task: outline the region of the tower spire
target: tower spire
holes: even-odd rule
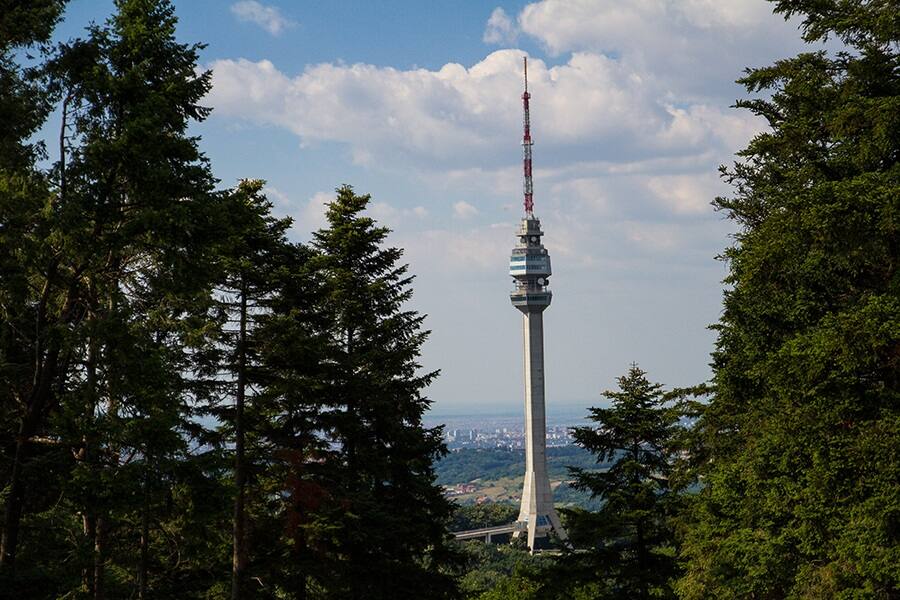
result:
[[[528,91],[527,68],[527,57],[523,57],[524,65],[524,92],[522,96],[524,116],[523,117],[523,126],[524,130],[523,141],[524,159],[523,163],[524,173],[524,205],[526,216],[531,217],[533,214],[533,194],[532,171],[532,148],[533,142],[531,138],[530,127],[530,116],[529,103],[530,95]]]

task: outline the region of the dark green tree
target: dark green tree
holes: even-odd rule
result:
[[[295,244],[284,247],[284,258],[273,275],[271,293],[267,299],[265,313],[256,315],[254,338],[256,361],[249,373],[249,381],[259,391],[255,398],[255,441],[259,456],[255,481],[257,503],[253,507],[255,543],[251,561],[253,577],[278,597],[301,599],[323,596],[327,588],[335,586],[334,557],[329,554],[336,546],[334,538],[335,525],[327,520],[328,508],[335,500],[334,456],[323,430],[322,417],[331,407],[327,391],[330,387],[332,344],[329,313],[321,311],[323,281],[309,265],[314,252],[304,245]]]
[[[778,0],[775,12],[802,19],[803,36],[808,43],[833,38],[845,44],[843,52],[810,52],[747,72],[741,83],[758,96],[737,103],[768,121],[769,129],[752,140],[733,167],[722,172],[735,188],[732,196],[714,203],[740,226],[735,244],[724,252],[730,271],[714,360],[714,395],[697,425],[704,444],[697,458],[703,487],[683,548],[688,571],[677,587],[683,598],[900,598],[900,260],[900,12],[895,2],[851,2],[835,0]]]
[[[152,533],[159,532],[159,506],[171,507],[173,482],[190,458],[191,393],[185,380],[203,324],[195,319],[207,309],[209,255],[217,206],[208,165],[186,130],[191,120],[201,120],[208,112],[197,104],[209,89],[209,75],[195,72],[198,47],[176,43],[174,10],[166,1],[120,0],[108,24],[90,27],[87,39],[64,45],[48,70],[61,105],[60,157],[51,174],[51,187],[15,247],[24,284],[19,307],[31,326],[14,330],[17,344],[28,358],[21,366],[5,357],[7,380],[22,410],[5,511],[4,554],[10,564],[21,548],[20,524],[25,517],[33,533],[43,521],[55,538],[31,539],[24,547],[35,581],[18,580],[19,597],[60,595],[78,590],[95,598],[123,595],[128,588],[147,598],[151,568],[169,576],[165,563],[152,555]],[[47,485],[47,462],[33,452],[37,442],[53,450],[55,501],[49,514],[38,493]],[[64,565],[70,568],[57,579],[49,577]]]
[[[35,157],[41,153],[41,148],[30,142],[29,138],[45,120],[52,105],[44,77],[43,64],[39,62],[34,66],[25,66],[17,59],[16,52],[31,52],[44,46],[48,41],[67,0],[3,0],[0,4],[0,116],[0,169],[7,172],[23,168],[31,170]]]
[[[332,525],[332,541],[325,554],[334,570],[333,579],[319,582],[329,597],[394,598],[425,590],[437,598],[454,593],[453,579],[443,570],[450,554],[446,526],[452,508],[435,482],[433,461],[446,452],[439,429],[427,429],[421,419],[430,402],[422,393],[437,373],[422,373],[417,359],[428,332],[422,329],[423,316],[404,307],[412,293],[406,265],[398,264],[403,250],[382,246],[389,231],[362,214],[371,197],[356,195],[349,186],[343,186],[327,208],[328,227],[315,233],[310,268],[322,285],[320,311],[327,319],[325,332],[329,341],[325,384],[322,389],[327,407],[321,418],[321,432],[332,448],[322,459],[327,463],[330,500],[320,517]]]
[[[56,372],[57,357],[51,340],[54,324],[73,317],[48,282],[35,279],[36,271],[54,262],[51,249],[45,238],[48,232],[46,210],[50,204],[50,183],[36,167],[35,160],[42,155],[42,146],[28,142],[30,137],[44,121],[51,107],[51,95],[44,77],[44,62],[28,67],[18,59],[28,52],[44,49],[65,4],[61,1],[11,1],[0,2],[0,166],[0,443],[2,447],[0,470],[3,493],[0,499],[3,517],[0,528],[0,586],[4,586],[2,578],[11,575],[15,565],[26,484],[25,468],[30,452],[38,451],[36,438],[52,393],[50,387]]]
[[[268,449],[260,445],[266,420],[272,414],[263,406],[256,406],[254,389],[263,390],[268,378],[262,375],[258,357],[259,338],[256,334],[257,324],[270,310],[269,303],[276,291],[280,270],[298,266],[291,263],[298,257],[284,236],[291,219],[277,219],[271,215],[271,204],[262,193],[264,182],[260,180],[245,180],[225,196],[224,208],[227,222],[217,250],[219,279],[216,283],[216,301],[214,309],[221,315],[219,394],[209,411],[225,428],[225,440],[233,444],[233,467],[235,494],[232,523],[232,570],[231,597],[235,600],[245,596],[250,560],[248,510],[248,494],[255,478],[269,460]],[[253,387],[254,371],[264,385]]]
[[[553,584],[543,575],[552,564],[553,558],[545,555],[537,554],[531,555],[524,543],[498,544],[487,544],[480,541],[462,542],[461,551],[466,560],[466,572],[460,580],[460,586],[465,598],[485,598],[514,600],[543,597],[553,597]]]
[[[610,464],[606,470],[571,469],[575,488],[591,492],[592,497],[602,500],[603,506],[596,512],[571,511],[568,520],[572,542],[583,551],[566,555],[561,570],[570,580],[569,585],[580,590],[579,595],[586,598],[632,598],[639,599],[675,597],[670,586],[676,570],[672,521],[678,490],[673,490],[669,483],[676,451],[674,443],[679,429],[677,412],[668,400],[660,384],[651,383],[639,367],[633,364],[625,376],[618,378],[619,390],[603,392],[610,403],[609,408],[591,408],[589,418],[595,425],[573,429],[576,443],[595,455],[598,464]]]
[[[76,447],[76,468],[69,497],[84,520],[84,536],[92,547],[92,563],[83,585],[98,599],[132,584],[134,575],[122,578],[123,572],[136,574],[139,595],[147,594],[150,513],[142,515],[141,557],[128,552],[130,531],[123,524],[137,507],[132,504],[133,479],[128,472],[140,466],[141,512],[150,512],[155,463],[184,452],[184,433],[189,427],[182,377],[187,364],[185,337],[192,334],[188,317],[201,311],[208,288],[205,268],[214,231],[205,229],[216,204],[212,196],[213,179],[195,138],[186,135],[190,122],[202,120],[209,111],[198,104],[209,88],[209,74],[196,72],[198,47],[175,41],[176,16],[169,2],[152,0],[118,0],[115,13],[104,26],[91,26],[87,40],[63,47],[58,63],[60,92],[64,106],[63,131],[68,141],[58,165],[61,223],[65,228],[66,256],[84,267],[82,301],[85,312],[79,352],[74,353],[69,392],[62,401],[66,443]],[[156,426],[142,426],[149,418]]]

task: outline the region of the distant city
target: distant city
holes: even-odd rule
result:
[[[490,429],[474,428],[458,428],[444,431],[444,436],[446,444],[451,451],[466,448],[494,448],[525,449],[525,432],[523,427],[497,427]],[[572,444],[574,440],[569,426],[547,427],[547,446],[564,446]]]
[[[426,419],[426,425],[430,427],[444,425],[444,440],[448,448],[452,451],[464,449],[525,449],[524,417],[472,415],[472,416],[432,417]],[[546,433],[547,447],[559,447],[574,444],[571,428],[588,424],[583,416],[570,415],[548,416]]]

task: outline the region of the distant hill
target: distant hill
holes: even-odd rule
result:
[[[457,502],[464,505],[487,499],[493,502],[517,504],[521,490],[525,467],[524,450],[494,449],[464,449],[453,452],[436,463],[437,483],[449,487],[473,482],[477,483],[475,491],[454,496]],[[597,509],[601,502],[590,498],[589,494],[574,489],[566,483],[570,478],[567,467],[571,466],[592,470],[604,469],[609,465],[596,463],[594,456],[577,446],[547,448],[548,474],[554,489],[554,501],[559,506],[576,506],[588,509]]]
[[[463,449],[451,453],[436,463],[437,483],[441,485],[452,485],[471,482],[477,479],[484,480],[496,480],[506,478],[518,478],[523,476],[525,468],[525,459],[524,450],[498,449]],[[566,467],[570,466],[588,469],[603,469],[609,465],[596,463],[595,457],[579,446],[565,446],[547,448],[548,474],[551,480],[568,480],[569,476]]]

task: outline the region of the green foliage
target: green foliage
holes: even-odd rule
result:
[[[63,46],[45,70],[62,105],[61,158],[47,177],[44,190],[23,178],[8,189],[27,201],[11,207],[4,196],[3,229],[19,235],[3,241],[4,273],[0,295],[17,303],[4,305],[3,386],[19,399],[10,420],[18,434],[5,471],[4,569],[19,597],[85,593],[98,597],[127,595],[138,572],[144,597],[147,577],[153,573],[157,589],[171,588],[190,566],[210,569],[216,557],[197,553],[182,561],[181,548],[202,546],[183,537],[197,532],[190,525],[216,521],[201,515],[189,525],[171,527],[192,510],[179,500],[194,502],[195,496],[175,490],[199,491],[205,478],[217,477],[217,465],[190,445],[192,388],[185,376],[192,368],[198,315],[205,311],[213,208],[212,175],[186,127],[207,113],[196,104],[208,90],[208,75],[195,74],[196,48],[175,43],[173,9],[165,2],[122,1],[113,20],[90,29],[88,39]],[[195,570],[184,594],[203,589],[204,579]],[[48,3],[34,3],[53,21]],[[28,585],[31,577],[42,579],[40,588]]]
[[[16,440],[24,433],[30,435],[31,423],[40,419],[44,402],[31,393],[40,379],[35,379],[35,340],[39,337],[48,338],[51,330],[42,326],[35,306],[44,306],[44,314],[53,312],[56,293],[46,288],[44,295],[34,289],[41,282],[35,278],[34,262],[48,258],[46,210],[50,199],[49,182],[36,168],[35,161],[41,154],[41,146],[29,143],[29,138],[43,123],[51,107],[50,96],[42,66],[25,67],[16,60],[18,54],[31,51],[38,47],[42,50],[60,16],[64,1],[9,1],[0,3],[0,163],[0,449],[0,470],[3,486],[0,490],[0,505],[3,521],[0,525],[0,589],[13,589],[7,578],[14,562],[24,492],[25,468],[25,446]],[[47,473],[65,472],[67,457],[54,448],[44,446],[34,449],[35,461]],[[37,479],[33,495],[34,507],[42,514],[50,508],[58,492],[57,480]]]
[[[474,541],[461,544],[463,554],[466,561],[466,574],[461,578],[460,586],[466,598],[518,598],[517,594],[531,594],[539,588],[538,574],[551,563],[552,559],[545,556],[531,555],[523,544],[490,544]]]
[[[609,409],[592,408],[590,418],[596,426],[575,428],[576,441],[595,456],[598,463],[613,461],[608,470],[591,472],[578,468],[572,469],[576,488],[590,491],[592,496],[603,500],[603,506],[595,512],[581,510],[567,511],[567,525],[573,546],[582,550],[567,555],[558,568],[571,587],[580,588],[579,594],[599,598],[655,598],[674,597],[669,583],[676,572],[672,519],[678,500],[677,490],[671,488],[669,480],[674,460],[679,414],[670,404],[660,385],[649,382],[644,371],[633,365],[625,376],[618,378],[619,391],[608,391],[603,394],[610,402]]]
[[[506,503],[487,503],[479,505],[464,505],[455,507],[449,527],[450,531],[459,531],[482,528],[507,524],[516,520],[519,511],[519,507]]]
[[[43,124],[51,106],[43,70],[39,67],[24,67],[15,60],[15,51],[28,50],[46,44],[63,10],[66,0],[3,0],[0,4],[0,116],[0,171],[30,169],[42,149],[28,142],[28,138]]]
[[[530,600],[542,597],[539,593],[540,589],[540,585],[532,579],[517,573],[511,576],[503,578],[490,590],[478,596],[478,600]]]
[[[452,509],[435,480],[433,461],[446,452],[439,429],[425,429],[421,418],[430,401],[421,393],[437,373],[422,373],[417,359],[428,332],[420,328],[424,317],[404,307],[412,292],[406,266],[398,264],[402,250],[382,247],[388,231],[363,214],[370,197],[357,195],[345,185],[327,209],[328,227],[315,233],[309,267],[312,278],[321,282],[319,302],[315,306],[326,343],[323,382],[317,390],[325,407],[316,423],[321,436],[331,444],[317,453],[327,470],[326,481],[312,475],[310,483],[319,485],[329,495],[329,503],[314,510],[298,505],[296,518],[300,528],[319,541],[320,570],[331,569],[331,576],[318,582],[332,595],[344,597],[392,598],[408,589],[427,589],[438,598],[454,593],[454,583],[442,567],[451,554],[445,525]]]
[[[85,308],[73,336],[73,363],[51,424],[63,445],[77,449],[72,477],[63,490],[72,510],[85,516],[82,535],[92,550],[80,568],[92,569],[81,585],[96,597],[123,595],[132,585],[137,571],[141,595],[154,593],[182,575],[180,567],[166,568],[179,554],[154,554],[153,540],[167,536],[179,546],[197,546],[183,537],[192,527],[167,530],[175,490],[184,487],[178,475],[213,475],[198,464],[190,446],[190,382],[184,377],[194,365],[188,341],[203,324],[194,318],[205,310],[211,269],[209,258],[214,232],[209,226],[215,205],[210,168],[187,129],[192,121],[202,120],[208,111],[197,104],[209,89],[209,75],[195,72],[198,47],[176,42],[174,10],[168,2],[119,0],[116,13],[105,25],[90,27],[88,39],[63,47],[51,68],[63,102],[66,141],[56,171],[58,182],[59,244],[65,267],[85,283],[77,292]],[[215,557],[194,555],[193,559],[209,567]],[[202,579],[184,590],[202,591]]]
[[[0,145],[0,345],[3,542],[0,595],[18,597],[168,598],[245,597],[392,598],[409,589],[429,589],[435,597],[454,596],[453,556],[446,528],[452,508],[435,481],[433,462],[445,452],[440,430],[423,427],[424,389],[437,373],[423,373],[417,359],[426,337],[421,316],[405,307],[412,291],[399,248],[382,248],[387,231],[362,214],[369,200],[344,186],[328,210],[329,227],[317,233],[313,249],[286,242],[287,220],[274,218],[257,179],[217,194],[208,164],[186,129],[209,113],[199,103],[209,89],[209,74],[197,70],[198,46],[176,42],[174,8],[167,0],[117,0],[115,13],[105,24],[89,26],[86,38],[60,46],[52,59],[31,72],[14,63],[15,51],[46,40],[61,11],[61,2],[5,3],[0,15],[0,106],[16,119],[3,121]],[[60,160],[45,174],[32,164],[40,150],[25,143],[54,101],[61,115]]]
[[[476,479],[491,480],[513,477],[521,477],[525,468],[524,450],[510,450],[502,448],[490,449],[475,449],[465,448],[447,454],[436,463],[437,482],[443,485],[450,485],[470,482]],[[552,479],[567,479],[569,475],[568,467],[577,467],[585,469],[604,468],[608,463],[597,463],[596,457],[579,446],[547,447],[548,476]]]
[[[249,586],[248,567],[253,540],[269,506],[266,499],[272,491],[257,485],[257,473],[264,472],[271,459],[264,440],[267,421],[272,415],[258,391],[266,389],[267,376],[259,358],[260,347],[267,342],[259,334],[259,322],[264,320],[270,309],[270,303],[277,292],[282,271],[302,266],[301,252],[286,241],[285,233],[290,225],[290,219],[277,219],[271,215],[271,204],[262,193],[264,182],[260,180],[244,180],[233,190],[223,195],[223,235],[217,242],[214,302],[211,311],[220,327],[217,332],[212,368],[217,382],[203,413],[215,417],[220,424],[218,444],[233,443],[234,512],[232,519],[232,597],[242,597]],[[257,511],[263,511],[263,516],[253,515]],[[272,533],[263,528],[265,537]]]
[[[897,273],[900,202],[900,11],[886,1],[775,0],[776,11],[802,18],[806,40],[836,36],[849,51],[808,53],[747,73],[741,83],[762,96],[738,102],[770,124],[723,174],[736,190],[715,204],[741,227],[726,255],[730,270],[708,404],[684,403],[697,427],[682,436],[668,397],[635,366],[620,380],[610,408],[590,411],[597,427],[577,430],[583,450],[549,448],[550,477],[564,479],[570,465],[575,488],[597,503],[563,514],[576,550],[555,561],[515,545],[452,544],[446,531],[510,522],[515,506],[453,507],[438,484],[521,475],[524,455],[506,451],[464,451],[447,456],[439,430],[424,427],[425,389],[435,376],[417,362],[426,337],[422,315],[407,309],[413,285],[400,249],[385,246],[389,232],[364,214],[370,199],[342,186],[310,248],[286,242],[287,220],[276,219],[257,179],[217,194],[208,163],[187,128],[206,117],[210,75],[197,69],[199,46],[178,43],[174,10],[167,0],[117,0],[113,17],[44,58],[63,0],[7,1],[0,5],[0,338],[0,506],[3,510],[0,597],[218,598],[225,595],[306,598],[396,598],[419,594],[488,598],[671,598],[670,579],[678,573],[676,526],[686,571],[676,587],[682,598],[894,598],[900,594],[900,278]],[[44,149],[29,140],[55,106],[61,117],[59,160],[50,170],[36,167]],[[684,448],[693,471],[674,467],[677,448]],[[35,67],[19,64],[23,51],[40,51]],[[678,494],[694,477],[701,489],[693,498]],[[460,553],[470,568],[457,582]]]
[[[678,586],[684,598],[894,598],[900,591],[900,539],[896,525],[900,507],[900,378],[900,280],[897,269],[900,203],[900,68],[898,12],[892,2],[776,1],[776,11],[802,17],[807,41],[833,35],[849,45],[847,52],[802,54],[769,67],[749,71],[742,81],[749,91],[766,95],[737,103],[766,119],[771,129],[754,138],[725,176],[734,186],[734,194],[715,203],[742,227],[733,246],[724,253],[731,271],[714,359],[715,395],[698,424],[705,448],[697,460],[704,484],[684,544],[687,573]]]

